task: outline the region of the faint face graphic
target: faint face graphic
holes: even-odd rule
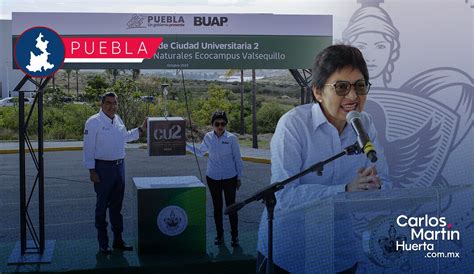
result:
[[[373,79],[379,77],[385,71],[389,61],[391,53],[392,47],[391,43],[385,39],[385,37],[381,33],[369,32],[358,35],[352,45],[360,49],[362,52],[366,61],[369,73],[370,78]]]

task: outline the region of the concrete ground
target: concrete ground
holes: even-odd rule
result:
[[[88,178],[88,172],[82,165],[82,151],[66,151],[46,152],[44,156],[45,162],[45,198],[46,240],[57,240],[55,255],[70,263],[52,264],[47,269],[51,271],[61,271],[96,267],[99,263],[94,255],[97,249],[94,221],[95,192]],[[135,148],[127,148],[126,165],[126,178],[127,182],[123,208],[124,224],[124,238],[135,245],[136,235],[136,198],[133,193],[132,177],[193,176],[201,178],[194,155],[166,157],[148,157],[146,149]],[[14,244],[20,237],[19,226],[19,179],[18,154],[0,154],[0,272],[11,271],[30,271],[32,269],[7,266],[7,261]],[[241,249],[231,251],[228,220],[225,216],[226,250],[216,248],[212,243],[215,233],[212,210],[212,201],[207,190],[207,250],[210,257],[217,258],[221,255],[231,255],[236,252],[243,258],[254,258],[257,236],[257,230],[264,204],[256,203],[248,205],[239,212],[239,225],[241,244]],[[270,164],[244,161],[244,170],[241,189],[237,192],[237,201],[246,198],[270,182]],[[30,189],[36,173],[31,157],[27,156],[27,180]],[[37,196],[32,196],[30,214],[34,223],[36,219]],[[199,158],[198,163],[204,177],[208,158]],[[140,261],[135,254],[128,257],[128,265],[140,265]],[[79,256],[84,262],[79,262],[70,256]],[[58,255],[59,249],[64,254]]]

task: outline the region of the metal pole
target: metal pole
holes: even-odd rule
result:
[[[268,240],[267,238],[268,246],[268,252],[266,274],[273,274],[274,272],[273,253],[273,231],[274,209],[277,202],[275,195],[275,192],[271,192],[264,196],[264,198],[267,211],[268,231]]]
[[[256,114],[256,80],[255,69],[252,69],[252,136],[252,143],[253,143],[252,147],[256,149],[258,149],[257,123]]]
[[[43,100],[44,90],[48,83],[52,77],[47,77],[40,83],[37,94],[38,112],[38,167],[39,189],[38,193],[39,197],[39,229],[40,253],[43,254],[45,249],[46,244],[45,237],[45,217],[44,194],[44,138],[43,115]]]
[[[45,241],[45,234],[44,195],[44,160],[43,99],[44,89],[51,78],[50,76],[39,83],[35,81],[29,76],[25,75],[13,91],[18,91],[19,97],[19,149],[20,183],[20,240],[12,251],[8,264],[43,263],[50,263],[54,248],[54,241]],[[28,200],[26,194],[27,189],[26,178],[25,146],[28,145],[29,151],[38,172]],[[38,127],[37,131],[38,137],[38,155],[34,153],[33,148],[27,134],[28,122],[37,103],[38,110]],[[36,187],[36,183],[38,183],[38,206],[39,234],[37,234],[35,227],[28,213],[28,206]],[[36,97],[27,117],[25,117],[25,91],[20,90],[27,81],[32,82],[36,87]],[[33,246],[28,247],[28,242],[27,231],[31,235]]]
[[[240,71],[241,75],[241,79],[240,92],[240,134],[245,134],[244,115],[244,71],[242,70]]]
[[[306,95],[305,88],[305,87],[301,86],[300,102],[301,105],[305,104]]]
[[[19,94],[19,146],[20,184],[20,222],[21,250],[21,254],[24,255],[26,251],[27,244],[26,237],[26,184],[25,161],[25,116],[24,95],[24,91],[17,90]]]
[[[44,210],[44,156],[43,158],[44,147],[43,132],[44,134],[43,125],[43,89],[41,89],[36,93],[37,98],[38,108],[38,158],[39,168],[38,172],[39,184],[39,223],[40,253],[43,254],[45,247],[45,233]]]

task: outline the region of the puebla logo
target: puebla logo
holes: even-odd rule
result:
[[[46,27],[33,27],[22,33],[16,42],[14,49],[14,57],[16,65],[26,74],[32,77],[47,77],[52,75],[61,68],[65,58],[65,47],[61,38],[55,31]]]
[[[26,74],[32,77],[48,77],[52,75],[65,64],[92,63],[110,64],[137,63],[142,63],[144,60],[153,58],[163,40],[163,37],[145,37],[125,36],[111,37],[89,36],[61,36],[52,29],[45,27],[34,27],[27,30],[16,40],[14,50],[15,64],[19,68]]]

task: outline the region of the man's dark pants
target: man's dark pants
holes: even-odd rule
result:
[[[109,209],[109,216],[112,229],[114,236],[114,241],[122,241],[123,219],[121,212],[125,186],[125,169],[123,160],[117,162],[96,160],[95,169],[98,174],[100,179],[100,183],[93,183],[97,198],[95,212],[95,224],[98,234],[99,247],[104,248],[108,246],[108,240],[106,216],[107,208]]]

